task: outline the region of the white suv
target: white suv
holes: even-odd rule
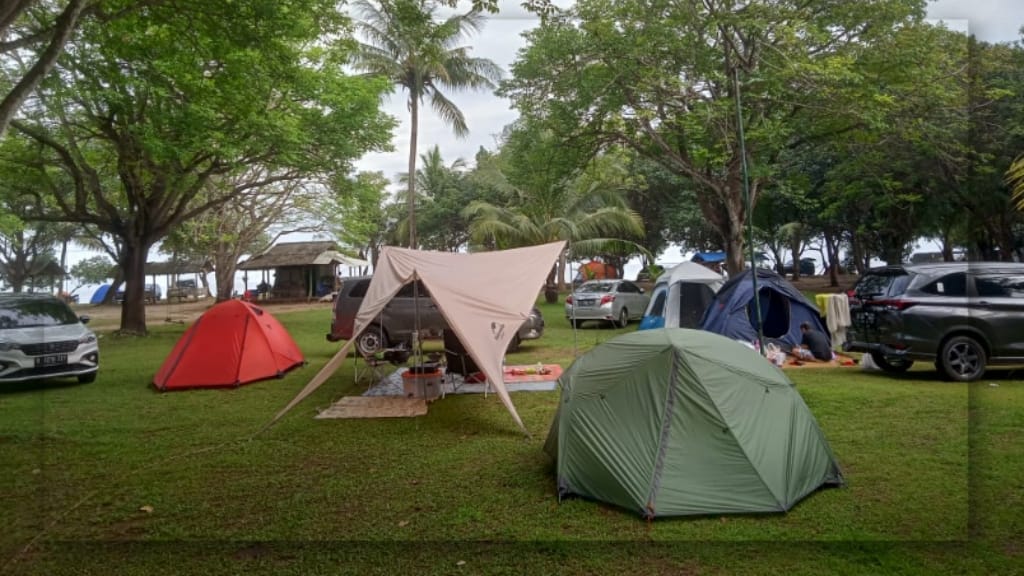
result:
[[[81,384],[94,381],[98,372],[99,352],[96,335],[83,324],[89,321],[87,316],[77,317],[66,303],[49,294],[19,294],[5,293],[0,295],[0,382],[13,382],[75,376]]]

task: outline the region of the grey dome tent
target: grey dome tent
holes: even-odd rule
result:
[[[659,328],[699,328],[705,310],[725,281],[721,275],[703,265],[693,262],[682,262],[659,276],[651,293],[651,299],[639,326],[640,330]]]
[[[841,472],[818,424],[792,383],[774,366],[749,347],[718,335],[690,329],[659,329],[633,332],[610,340],[577,359],[560,379],[562,390],[559,407],[544,448],[555,459],[559,498],[574,495],[605,502],[636,512],[648,518],[668,516],[784,512],[821,486],[843,484]]]

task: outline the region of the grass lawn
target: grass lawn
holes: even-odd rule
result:
[[[550,462],[541,449],[557,403],[557,393],[516,393],[512,397],[533,438],[525,439],[495,396],[457,395],[432,403],[427,417],[389,420],[313,420],[313,414],[341,396],[362,393],[349,362],[326,384],[271,429],[253,437],[339,347],[324,340],[330,313],[322,308],[278,315],[306,354],[310,364],[284,378],[227,390],[156,393],[148,382],[185,327],[154,324],[152,336],[137,340],[103,334],[101,375],[94,384],[7,385],[0,393],[0,533],[1,574],[236,574],[548,573],[743,574],[1011,573],[1024,564],[1024,457],[1020,452],[1024,394],[1020,373],[997,373],[971,386],[949,384],[922,368],[897,379],[848,369],[799,368],[788,372],[821,425],[847,477],[848,487],[817,492],[785,515],[659,520],[649,524],[633,514],[584,500],[557,502]],[[508,363],[572,363],[574,347],[583,352],[623,331],[585,326],[575,338],[559,306],[541,305],[548,325],[544,339],[527,343]]]

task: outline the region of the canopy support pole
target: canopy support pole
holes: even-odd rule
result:
[[[737,118],[742,165],[744,195],[748,237],[747,242],[749,252],[755,308],[757,339],[760,355],[765,356],[765,349],[759,293],[758,288],[753,235],[752,212],[752,199],[749,187],[749,175],[742,113],[739,74],[738,67],[734,71],[735,98],[736,102]]]

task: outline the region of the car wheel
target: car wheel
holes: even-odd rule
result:
[[[905,358],[886,356],[880,352],[871,352],[870,356],[876,365],[880,367],[884,371],[890,373],[899,373],[906,372],[913,365],[913,361]]]
[[[507,352],[515,352],[519,350],[521,343],[521,338],[517,332],[513,337],[509,344],[507,348]]]
[[[387,340],[387,336],[379,325],[374,325],[369,327],[360,334],[356,342],[356,347],[359,353],[363,356],[372,356],[388,347]]]
[[[981,378],[984,373],[987,359],[985,350],[981,344],[973,338],[968,336],[956,336],[946,341],[942,347],[937,366],[944,375],[951,380],[963,382],[969,382]]]
[[[626,328],[629,323],[629,319],[628,310],[624,307],[620,312],[618,319],[618,328]]]
[[[92,373],[80,375],[77,376],[77,379],[80,384],[84,384],[91,383],[95,381],[97,376],[97,372],[92,372]]]

